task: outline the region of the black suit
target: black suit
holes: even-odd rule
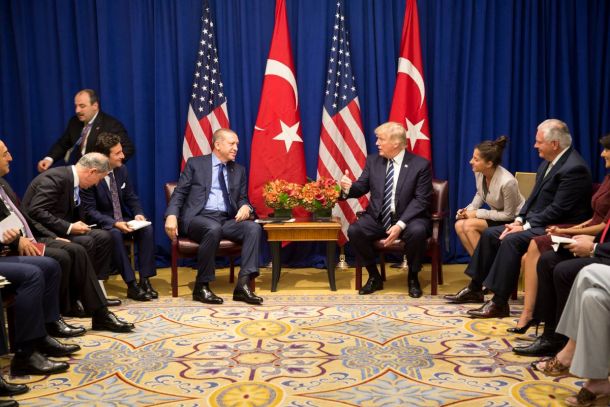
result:
[[[35,222],[32,226],[37,229],[33,232],[43,237],[55,238],[62,237],[84,246],[93,265],[98,279],[104,279],[109,275],[112,250],[112,238],[108,231],[94,229],[83,235],[68,235],[68,230],[72,223],[82,219],[81,207],[74,201],[74,175],[71,166],[63,166],[50,169],[38,175],[29,185],[23,198],[22,205],[24,213]]]
[[[575,258],[571,252],[564,248],[560,248],[557,252],[549,251],[542,254],[537,264],[538,288],[534,313],[535,318],[545,323],[545,332],[554,332],[565,306],[574,281],[582,268],[591,264],[598,263],[610,265],[610,242],[607,241],[596,246],[593,257]]]
[[[212,154],[208,155],[189,158],[170,200],[165,216],[174,215],[179,219],[179,234],[185,235],[200,244],[197,259],[198,274],[196,279],[196,283],[206,283],[215,280],[215,256],[221,239],[228,239],[242,243],[240,277],[248,276],[253,277],[257,276],[259,272],[258,262],[260,242],[262,234],[262,227],[250,220],[238,222],[223,212],[208,211],[204,209],[208,200],[212,186]],[[234,162],[227,162],[228,189],[230,202],[237,210],[244,205],[250,205],[247,196],[247,186],[245,168]]]
[[[128,136],[123,124],[115,118],[100,111],[99,112],[92,125],[91,129],[87,138],[85,152],[91,152],[95,145],[99,134],[103,132],[108,132],[118,134],[121,139],[121,143],[126,162],[134,153],[136,149]],[[63,134],[53,145],[46,155],[52,158],[56,164],[59,160],[63,160],[67,152],[75,146],[75,144],[80,137],[85,124],[79,120],[77,116],[73,116],[70,120]],[[74,164],[81,156],[80,145],[75,152],[71,156],[75,162],[69,162],[65,164]]]
[[[431,234],[430,206],[432,197],[432,176],[429,162],[421,157],[405,151],[396,183],[394,222],[401,221],[407,224],[400,237],[406,243],[405,248],[410,272],[415,273],[419,272],[421,268],[428,238]],[[372,242],[387,236],[380,219],[383,202],[385,178],[388,160],[376,154],[368,156],[364,170],[358,180],[353,183],[347,195],[341,198],[359,198],[370,191],[369,204],[364,215],[354,223],[349,226],[348,233],[350,244],[354,250],[360,265],[371,266],[376,263]]]
[[[110,232],[112,236],[114,245],[113,256],[113,262],[120,272],[125,282],[129,283],[135,280],[135,274],[126,252],[123,239],[124,235],[121,231],[113,226],[115,222],[113,211],[112,195],[108,183],[103,179],[99,184],[81,192],[82,206],[87,223],[96,224],[101,228]],[[136,215],[144,215],[144,211],[129,179],[127,167],[121,166],[113,170],[122,215],[125,220],[131,220]],[[131,233],[138,248],[139,273],[141,278],[148,278],[156,275],[153,231],[152,224]]]
[[[494,292],[494,303],[499,304],[506,303],[517,284],[520,270],[521,257],[527,250],[530,240],[534,237],[545,233],[545,226],[553,224],[576,224],[590,218],[590,203],[592,183],[589,168],[577,151],[570,147],[560,158],[545,177],[546,170],[549,165],[546,161],[541,164],[537,172],[535,185],[531,194],[519,214],[523,221],[531,224],[531,229],[509,234],[499,241],[499,237],[504,230],[504,226],[490,227],[484,231],[466,271],[478,287],[484,285]]]
[[[22,212],[35,236],[37,241],[44,243],[46,247],[44,255],[54,259],[60,264],[62,272],[59,287],[59,300],[61,313],[67,313],[77,299],[81,301],[86,310],[92,312],[104,306],[106,302],[96,277],[95,271],[83,246],[75,243],[58,240],[54,238],[41,236],[35,232],[45,228],[41,225],[29,218],[26,214]],[[18,197],[4,178],[0,177],[0,185],[17,208],[19,204]],[[0,199],[0,221],[9,215],[9,209]],[[12,250],[16,252],[18,240],[12,243]]]
[[[12,283],[2,290],[16,294],[14,308],[16,317],[15,326],[15,347],[19,350],[23,344],[46,336],[45,323],[53,322],[59,319],[58,291],[61,271],[58,263],[52,258],[36,256],[31,257],[18,256],[0,257],[0,274]]]

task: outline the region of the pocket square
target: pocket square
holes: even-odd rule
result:
[[[120,188],[123,189],[126,187],[126,183],[124,182],[121,186]]]

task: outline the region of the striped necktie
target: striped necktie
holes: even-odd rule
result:
[[[392,196],[394,180],[394,160],[390,158],[388,167],[386,172],[384,192],[381,215],[382,223],[384,230],[388,230],[392,224],[392,217],[391,210]]]

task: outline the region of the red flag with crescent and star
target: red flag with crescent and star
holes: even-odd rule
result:
[[[285,0],[277,0],[276,5],[274,30],[264,78],[259,109],[252,141],[249,182],[249,198],[259,216],[266,216],[272,211],[265,206],[262,192],[265,182],[276,179],[281,179],[302,184],[306,182],[306,170],[303,140],[301,136],[300,116],[298,104],[298,92],[287,21]]]
[[[420,41],[420,35],[418,13],[416,0],[407,0],[403,26],[400,56],[398,62],[398,71],[389,120],[399,123],[404,126],[407,132],[407,149],[412,152],[431,161],[431,140],[423,70],[423,65]]]

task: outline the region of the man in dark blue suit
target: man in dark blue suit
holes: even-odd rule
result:
[[[590,204],[592,185],[591,175],[587,164],[579,154],[571,145],[572,139],[567,125],[558,119],[547,119],[539,125],[534,146],[545,161],[539,166],[533,191],[523,206],[518,217],[511,224],[488,228],[482,235],[481,239],[465,272],[472,278],[471,283],[455,295],[448,295],[444,297],[454,303],[484,302],[482,288],[487,286],[494,294],[493,298],[478,309],[467,311],[470,316],[476,318],[508,317],[510,312],[508,301],[517,284],[520,271],[521,257],[527,250],[530,240],[536,236],[544,234],[547,226],[555,224],[578,224],[590,217]]]
[[[87,223],[96,224],[102,229],[110,232],[114,244],[113,257],[114,266],[118,268],[124,281],[127,285],[127,297],[139,301],[147,301],[158,297],[158,293],[152,287],[149,278],[156,275],[155,254],[155,246],[152,226],[149,225],[134,231],[129,225],[127,221],[133,219],[140,221],[145,221],[144,211],[129,179],[127,167],[123,166],[124,155],[120,138],[117,134],[109,133],[102,133],[98,136],[94,151],[105,154],[109,159],[110,171],[103,181],[81,192],[81,196],[84,215]],[[138,251],[138,268],[140,276],[140,284],[136,283],[135,274],[127,254],[123,238],[129,234],[134,238]]]
[[[192,300],[219,305],[224,301],[212,292],[208,284],[215,279],[215,257],[221,238],[242,242],[240,273],[233,295],[233,300],[246,302],[252,304],[261,304],[263,300],[250,291],[249,282],[259,274],[259,250],[262,233],[262,227],[248,219],[254,211],[248,200],[245,168],[234,162],[237,152],[239,141],[236,133],[228,129],[215,130],[212,140],[213,150],[211,154],[189,158],[172,195],[166,211],[165,231],[171,240],[175,239],[180,233],[199,243],[197,259],[197,275]]]
[[[409,296],[416,298],[421,297],[422,293],[418,278],[418,274],[421,268],[428,238],[431,234],[430,208],[432,193],[432,179],[430,163],[426,160],[405,150],[406,144],[406,131],[399,123],[388,122],[375,129],[379,154],[369,155],[364,169],[358,180],[352,183],[347,171],[340,181],[343,192],[342,199],[359,198],[370,191],[369,205],[364,215],[349,227],[348,232],[349,241],[356,254],[358,261],[365,266],[369,274],[368,281],[358,293],[364,295],[383,289],[382,280],[376,265],[375,254],[371,243],[384,237],[384,244],[388,245],[400,238],[404,241],[409,270],[408,275]]]

